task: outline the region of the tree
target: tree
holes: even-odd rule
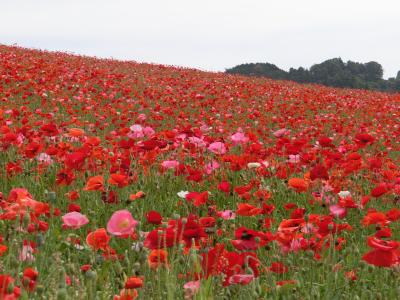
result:
[[[383,79],[383,67],[378,63],[373,61],[366,63],[360,63],[351,61],[343,62],[341,58],[334,58],[325,61],[319,64],[314,64],[309,70],[302,67],[296,69],[291,67],[288,73],[273,64],[267,63],[258,63],[242,64],[226,70],[227,73],[235,74],[239,74],[251,76],[262,76],[274,79],[283,79],[290,80],[302,83],[314,83],[323,84],[328,86],[367,89],[376,89],[384,91],[400,91],[400,70],[396,78],[392,78],[387,80]]]
[[[288,79],[291,80],[298,82],[304,83],[311,82],[312,80],[311,76],[309,71],[302,67],[297,68],[299,69],[290,68],[288,75]]]
[[[365,64],[366,70],[367,80],[372,81],[377,81],[383,78],[383,70],[382,66],[379,63],[372,61]]]
[[[310,68],[310,72],[314,82],[325,84],[328,84],[332,82],[337,82],[341,81],[341,78],[345,70],[345,65],[341,59],[342,58],[332,58],[334,59],[327,60],[319,64],[315,64]]]
[[[347,70],[353,75],[359,76],[366,73],[366,68],[364,64],[356,62],[350,61],[348,61],[346,65]]]

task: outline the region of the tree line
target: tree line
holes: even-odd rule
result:
[[[400,70],[397,74],[396,78],[383,79],[383,67],[378,63],[373,61],[364,63],[349,61],[345,62],[340,58],[333,58],[312,66],[308,69],[301,67],[297,69],[291,67],[288,72],[281,69],[275,65],[270,63],[250,63],[242,64],[226,70],[227,73],[251,76],[261,76],[274,79],[289,80],[301,83],[313,83],[336,87],[352,88],[398,92],[400,91]]]

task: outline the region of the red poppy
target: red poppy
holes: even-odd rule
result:
[[[115,174],[111,174],[109,180],[108,179],[109,184],[119,186],[117,187],[122,188],[128,185],[129,183],[127,175],[121,174],[113,173]]]
[[[291,178],[290,180],[289,178],[288,184],[291,188],[295,189],[298,192],[302,192],[307,190],[308,189],[308,185],[306,181],[304,179],[300,178]]]
[[[161,224],[162,220],[162,216],[156,211],[149,211],[145,216],[148,223],[152,224],[157,225]]]
[[[108,245],[110,238],[107,233],[106,229],[102,228],[100,228],[88,234],[86,238],[86,242],[92,249],[97,250],[101,250],[105,251],[108,247]]]
[[[258,215],[262,213],[262,209],[256,207],[252,205],[245,203],[239,203],[238,206],[236,213],[241,216],[253,216]]]
[[[277,274],[283,274],[288,272],[288,267],[286,267],[283,263],[279,262],[272,262],[270,267],[267,269],[270,271]]]
[[[168,252],[162,249],[154,249],[156,250],[152,250],[148,256],[148,263],[150,268],[155,269],[156,269],[161,266],[166,266],[168,267]]]
[[[84,189],[86,191],[93,191],[98,190],[103,191],[104,189],[104,180],[103,176],[99,175],[98,176],[94,176],[88,179],[88,180]]]
[[[139,277],[133,276],[131,276],[126,280],[124,288],[127,289],[132,289],[139,288],[143,287],[143,279]]]
[[[370,264],[381,267],[389,267],[400,262],[400,253],[397,249],[399,248],[399,243],[395,241],[386,241],[378,239],[374,237],[368,237],[368,246],[374,249],[366,253],[362,258],[363,260]]]

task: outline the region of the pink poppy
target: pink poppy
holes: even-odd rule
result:
[[[188,141],[193,144],[197,147],[200,148],[204,148],[206,145],[203,139],[193,136],[194,137],[190,137],[189,136]]]
[[[233,144],[236,145],[248,142],[249,138],[245,136],[245,134],[241,132],[237,132],[230,137]]]
[[[278,130],[274,132],[273,131],[273,135],[278,138],[282,137],[290,132],[291,131],[285,128],[283,128]]]
[[[133,138],[140,138],[144,137],[143,127],[141,125],[135,124],[131,126],[130,127],[131,132],[128,135],[128,137]]]
[[[219,142],[214,142],[209,145],[208,150],[214,153],[214,154],[218,154],[222,155],[226,153],[226,148],[224,144],[225,143]]]
[[[117,236],[123,236],[133,234],[134,230],[138,223],[132,216],[130,212],[127,210],[119,210],[115,212],[114,212],[107,224],[107,231],[111,234]]]
[[[161,165],[162,165],[163,168],[168,169],[175,169],[179,166],[179,162],[175,160],[165,160],[167,161],[163,161]]]
[[[341,219],[345,217],[347,213],[347,212],[346,208],[344,208],[338,205],[331,205],[329,208],[330,214],[333,216]]]
[[[35,261],[35,257],[33,255],[34,250],[29,244],[27,245],[23,245],[22,249],[19,254],[18,258],[20,261],[24,261],[31,262]]]
[[[200,281],[198,280],[199,281],[194,281],[186,282],[183,287],[184,287],[184,289],[189,291],[194,294],[199,290],[200,286]]]
[[[288,162],[294,164],[299,163],[301,160],[300,155],[296,154],[297,155],[291,155],[293,154],[289,155],[289,157]]]
[[[250,283],[254,278],[254,275],[252,274],[235,274],[229,278],[229,283],[232,284],[237,284],[246,285]]]
[[[151,127],[147,127],[143,128],[143,131],[144,135],[148,136],[146,137],[151,137],[155,134],[155,130]]]
[[[147,118],[145,114],[141,113],[143,114],[139,114],[137,120],[139,121],[143,121],[147,119],[145,118]]]
[[[207,173],[209,176],[212,172],[220,167],[219,163],[217,161],[213,160],[213,161],[205,166],[206,175]]]
[[[78,229],[83,226],[87,224],[89,221],[87,217],[79,212],[74,211],[69,213],[68,213],[61,217],[64,223],[63,222],[63,227],[67,228]]]
[[[225,220],[230,220],[235,219],[236,215],[232,210],[226,210],[218,212],[219,217],[220,217]]]

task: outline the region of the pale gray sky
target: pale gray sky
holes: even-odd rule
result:
[[[108,0],[70,0],[66,1],[50,0],[0,0],[0,43],[52,50],[59,50],[94,56],[194,67],[217,72],[244,62],[271,62],[284,69],[301,66],[308,67],[329,58],[340,57],[345,61],[350,60],[364,62],[375,60],[383,65],[386,77],[395,76],[400,68],[400,0],[337,0],[333,1],[319,0],[197,0],[144,0],[140,1]]]

